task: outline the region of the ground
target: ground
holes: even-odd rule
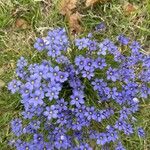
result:
[[[10,127],[9,122],[13,117],[18,115],[19,110],[21,109],[19,101],[19,96],[11,95],[7,89],[7,85],[10,80],[14,78],[14,73],[17,59],[21,56],[23,56],[30,60],[36,61],[39,57],[41,58],[43,56],[37,56],[37,52],[33,48],[33,44],[35,40],[38,36],[42,37],[48,29],[59,26],[63,26],[68,27],[68,24],[66,18],[60,14],[57,5],[59,0],[4,0],[0,0],[0,150],[8,150],[10,149],[7,145],[10,134]],[[112,0],[112,1],[100,4],[97,4],[92,7],[87,8],[82,5],[81,8],[80,3],[77,9],[82,15],[81,25],[84,29],[84,32],[91,32],[98,23],[103,21],[107,24],[107,28],[102,34],[103,37],[108,37],[114,40],[118,34],[122,33],[128,36],[133,39],[136,39],[142,44],[144,53],[150,53],[150,0],[132,0],[128,1],[133,5],[129,9],[124,8],[127,3],[127,0]],[[141,140],[137,137],[126,138],[124,141],[127,150],[150,150],[150,103],[146,102],[142,102],[141,111],[134,117],[138,118],[137,124],[144,127],[147,133],[147,136],[145,140]]]

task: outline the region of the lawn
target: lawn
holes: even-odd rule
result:
[[[4,0],[0,0],[0,150],[12,150],[7,145],[8,141],[11,136],[9,122],[10,124],[11,119],[18,115],[20,110],[22,109],[20,103],[20,97],[17,95],[12,95],[7,89],[7,85],[10,80],[15,76],[15,70],[17,59],[21,56],[23,56],[32,62],[42,59],[42,55],[38,54],[36,50],[34,50],[33,45],[36,37],[40,37],[44,36],[47,31],[52,28],[58,26],[65,27],[69,29],[69,25],[67,19],[59,13],[58,4],[59,0]],[[131,0],[129,1],[131,5],[129,9],[127,6],[127,0],[113,0],[109,2],[99,3],[87,8],[82,4],[82,8],[80,2],[77,9],[82,15],[81,23],[84,33],[92,32],[97,24],[101,22],[105,22],[106,26],[106,30],[101,32],[101,37],[108,37],[113,40],[118,34],[122,33],[132,39],[136,39],[142,44],[144,53],[150,53],[150,0]],[[138,137],[134,136],[124,139],[124,143],[127,150],[150,150],[150,102],[144,100],[141,105],[140,111],[133,117],[138,118],[137,123],[139,126],[143,126],[147,134],[146,138],[142,140]]]

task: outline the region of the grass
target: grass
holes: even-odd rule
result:
[[[0,144],[1,150],[11,150],[7,145],[8,139],[11,136],[9,123],[12,118],[17,115],[20,109],[19,100],[19,96],[11,95],[7,89],[6,85],[14,77],[14,73],[17,59],[22,55],[30,60],[31,59],[38,60],[41,56],[37,56],[37,54],[33,48],[33,44],[37,36],[44,36],[45,33],[49,28],[57,26],[67,26],[67,23],[63,16],[61,16],[58,12],[57,4],[58,0],[47,0],[43,1],[29,0],[6,0],[8,1],[2,0],[0,2],[0,81],[6,84],[2,87],[0,85]],[[133,13],[129,15],[125,15],[122,7],[126,1],[116,0],[111,1],[113,2],[102,4],[98,4],[90,8],[78,7],[78,11],[83,14],[83,19],[82,17],[81,23],[84,28],[85,32],[89,32],[93,31],[94,26],[103,20],[107,25],[107,30],[101,33],[101,37],[109,37],[114,40],[118,34],[123,33],[128,36],[132,39],[136,39],[142,43],[145,52],[150,52],[150,29],[150,4],[149,0],[143,0],[141,3],[141,0],[130,0],[130,3],[136,5],[138,9]],[[147,132],[147,138],[143,141],[136,137],[126,138],[124,141],[127,150],[150,150],[150,104],[146,103],[142,103],[141,111],[134,117],[139,118],[137,124],[140,126],[144,126]],[[24,19],[27,27],[24,30],[20,27],[16,27],[16,19]]]

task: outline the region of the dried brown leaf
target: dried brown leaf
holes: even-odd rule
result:
[[[81,32],[82,28],[80,25],[80,21],[82,16],[81,15],[79,12],[75,12],[77,13],[74,13],[70,15],[66,16],[68,17],[68,21],[70,29],[70,31],[72,34],[79,33]]]
[[[125,5],[124,3],[123,10],[125,14],[125,15],[129,15],[136,11],[137,7],[130,3],[126,3]]]
[[[70,14],[72,10],[76,8],[77,0],[61,0],[60,5],[59,9],[60,7],[60,13],[63,15]]]
[[[103,3],[109,1],[107,0],[86,0],[86,4],[85,2],[86,7],[87,7],[91,6],[97,2]]]
[[[97,0],[86,0],[86,5],[85,3],[86,7],[88,7],[92,5],[97,2],[99,1]]]
[[[27,29],[28,27],[29,26],[27,21],[21,18],[18,18],[15,23],[15,27],[19,29]]]

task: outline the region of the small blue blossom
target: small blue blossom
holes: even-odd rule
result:
[[[92,59],[88,58],[87,57],[84,61],[84,69],[88,71],[89,70],[94,68],[94,61]]]
[[[85,143],[87,144],[83,144],[79,146],[80,147],[76,149],[78,150],[92,150],[92,148],[88,145],[90,144]]]
[[[68,58],[66,56],[62,55],[59,57],[57,57],[56,62],[60,64],[69,64],[70,62]]]
[[[145,136],[145,132],[142,127],[139,127],[138,130],[138,136],[142,138],[146,137]]]
[[[67,150],[70,146],[70,142],[68,138],[69,137],[63,136],[59,136],[58,138],[57,136],[57,141],[56,139],[54,143],[55,147],[55,148],[60,149],[62,149]]]
[[[98,48],[98,43],[95,41],[91,41],[90,39],[89,44],[89,46],[88,47],[90,51],[96,51]]]
[[[8,85],[8,88],[11,92],[13,94],[19,91],[22,84],[19,80],[14,80],[16,79],[12,80]]]
[[[56,106],[52,105],[50,106],[52,107],[46,107],[46,111],[44,111],[44,115],[46,116],[48,120],[51,120],[53,118],[57,118],[58,116],[58,109],[57,111]]]
[[[33,137],[34,143],[40,144],[45,142],[43,141],[44,139],[43,140],[43,135],[41,134],[34,134]]]
[[[142,86],[140,90],[141,96],[143,98],[148,98],[148,97],[150,94],[150,88],[146,86]]]
[[[50,102],[51,101],[54,99],[58,99],[59,97],[59,93],[61,90],[61,84],[53,82],[50,83],[52,84],[49,84],[45,91],[46,91],[45,96],[49,98]]]
[[[56,104],[57,109],[61,112],[62,111],[64,111],[68,109],[67,105],[69,103],[67,102],[62,98],[59,100],[57,100],[57,106]]]
[[[58,77],[59,77],[58,81],[62,83],[66,81],[67,80],[69,75],[68,72],[59,72]]]
[[[97,141],[95,142],[99,145],[105,145],[107,141],[107,134],[105,133],[100,133],[97,137]]]
[[[52,49],[49,49],[47,55],[52,57],[53,58],[60,56],[61,52],[61,48],[55,45],[50,48]]]
[[[83,56],[79,55],[79,56],[75,58],[75,63],[79,68],[81,71],[84,67],[85,63],[85,58]]]
[[[106,26],[104,22],[100,22],[95,28],[96,31],[100,31],[105,30]]]
[[[30,121],[30,125],[33,130],[36,130],[40,128],[40,126],[41,122],[36,120],[35,120],[31,122]]]
[[[88,120],[92,120],[92,119],[96,120],[96,115],[95,108],[93,107],[87,107],[85,112],[85,116],[86,116]]]
[[[30,95],[29,103],[34,105],[35,106],[44,104],[43,100],[44,98],[44,94],[43,93],[39,91],[36,91]]]
[[[139,51],[141,47],[141,46],[137,41],[133,41],[131,45],[130,46],[131,49],[133,53],[135,53]]]
[[[14,119],[13,121],[12,119],[11,126],[12,131],[16,136],[20,136],[22,133],[22,121],[19,119]]]
[[[116,145],[115,150],[126,150],[123,146],[121,142],[118,142],[117,147]]]
[[[119,42],[123,45],[127,45],[129,42],[129,38],[128,38],[121,34],[122,35],[120,35],[117,37]]]
[[[87,38],[83,38],[81,39],[76,39],[75,41],[75,45],[79,48],[77,49],[81,50],[88,47],[89,43],[89,39]]]
[[[107,72],[107,78],[108,80],[112,80],[114,83],[118,78],[118,76],[117,69],[114,69],[110,67]]]
[[[94,70],[95,69],[91,68],[87,70],[83,70],[82,73],[82,77],[87,78],[88,78],[90,81],[93,76],[94,78]]]
[[[84,95],[81,94],[76,91],[75,90],[72,96],[71,94],[71,100],[70,104],[72,105],[76,105],[78,107],[82,104],[84,104]]]
[[[107,49],[108,49],[107,44],[108,43],[104,41],[98,45],[99,47],[99,51],[98,49],[97,55],[104,55],[105,57],[106,53]]]
[[[60,113],[58,114],[57,123],[63,126],[67,124],[68,122],[68,115],[67,117],[64,113]]]
[[[128,117],[131,113],[130,109],[125,107],[124,106],[122,110],[120,110],[120,119],[127,119]]]
[[[37,38],[35,45],[34,43],[34,48],[38,50],[39,51],[41,51],[45,49],[45,43],[43,39],[39,38]]]
[[[23,69],[25,68],[16,68],[16,75],[21,79],[25,79],[26,78],[27,72]]]
[[[114,141],[112,142],[114,142],[119,138],[118,135],[117,131],[113,128],[114,127],[109,126],[107,128],[107,138],[108,142]]]
[[[17,66],[18,68],[22,68],[26,66],[27,66],[27,61],[24,57],[20,57],[20,58],[17,62]]]
[[[95,61],[95,68],[98,69],[102,69],[106,67],[107,65],[104,58],[102,58],[98,57]]]

